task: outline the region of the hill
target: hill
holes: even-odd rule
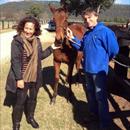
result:
[[[115,4],[112,6],[107,10],[103,12],[101,12],[101,19],[103,19],[107,21],[116,20],[123,20],[121,21],[125,20],[130,19],[130,5],[121,5]]]
[[[44,1],[23,1],[19,2],[11,2],[4,4],[0,5],[0,10],[1,12],[0,19],[13,19],[17,20],[22,17],[26,15],[27,10],[33,5],[37,6],[39,7],[41,11],[40,18],[45,19],[47,19],[51,17],[51,15],[48,5],[50,2]],[[102,11],[100,17],[100,18],[105,21],[111,21],[115,20],[119,21],[118,20],[122,21],[126,20],[125,21],[129,18],[130,18],[130,5],[122,5],[114,4],[112,7],[105,11]],[[60,3],[55,1],[51,1],[51,4],[52,4],[57,7],[58,6],[60,6]],[[77,17],[80,19],[81,19],[81,17]]]
[[[44,1],[22,1],[20,2],[11,2],[4,4],[0,5],[0,10],[1,12],[0,19],[12,19],[12,18],[16,20],[20,18],[20,17],[24,17],[25,16],[28,9],[32,6],[37,6],[39,9],[40,7],[41,13],[40,17],[43,18],[47,18],[51,17],[51,15],[48,5],[50,2]],[[54,1],[54,3],[52,0],[51,4],[52,4],[57,7],[58,6],[60,5],[59,2]]]

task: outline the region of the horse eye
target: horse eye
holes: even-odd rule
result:
[[[53,22],[55,22],[55,18],[53,18]]]

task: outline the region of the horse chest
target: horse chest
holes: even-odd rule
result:
[[[55,50],[53,54],[54,56],[54,60],[58,62],[62,62],[67,63],[71,62],[73,58],[71,54],[71,52],[65,52],[61,50],[56,50],[56,52]]]

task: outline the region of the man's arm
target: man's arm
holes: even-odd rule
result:
[[[80,40],[75,36],[74,36],[72,31],[68,28],[67,29],[67,38],[72,44],[71,45],[78,50],[80,49],[81,45],[81,40]]]

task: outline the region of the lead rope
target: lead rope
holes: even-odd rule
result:
[[[126,65],[120,62],[113,58],[112,61],[120,65],[121,66],[125,67],[126,68],[130,68],[130,66],[128,65]]]

